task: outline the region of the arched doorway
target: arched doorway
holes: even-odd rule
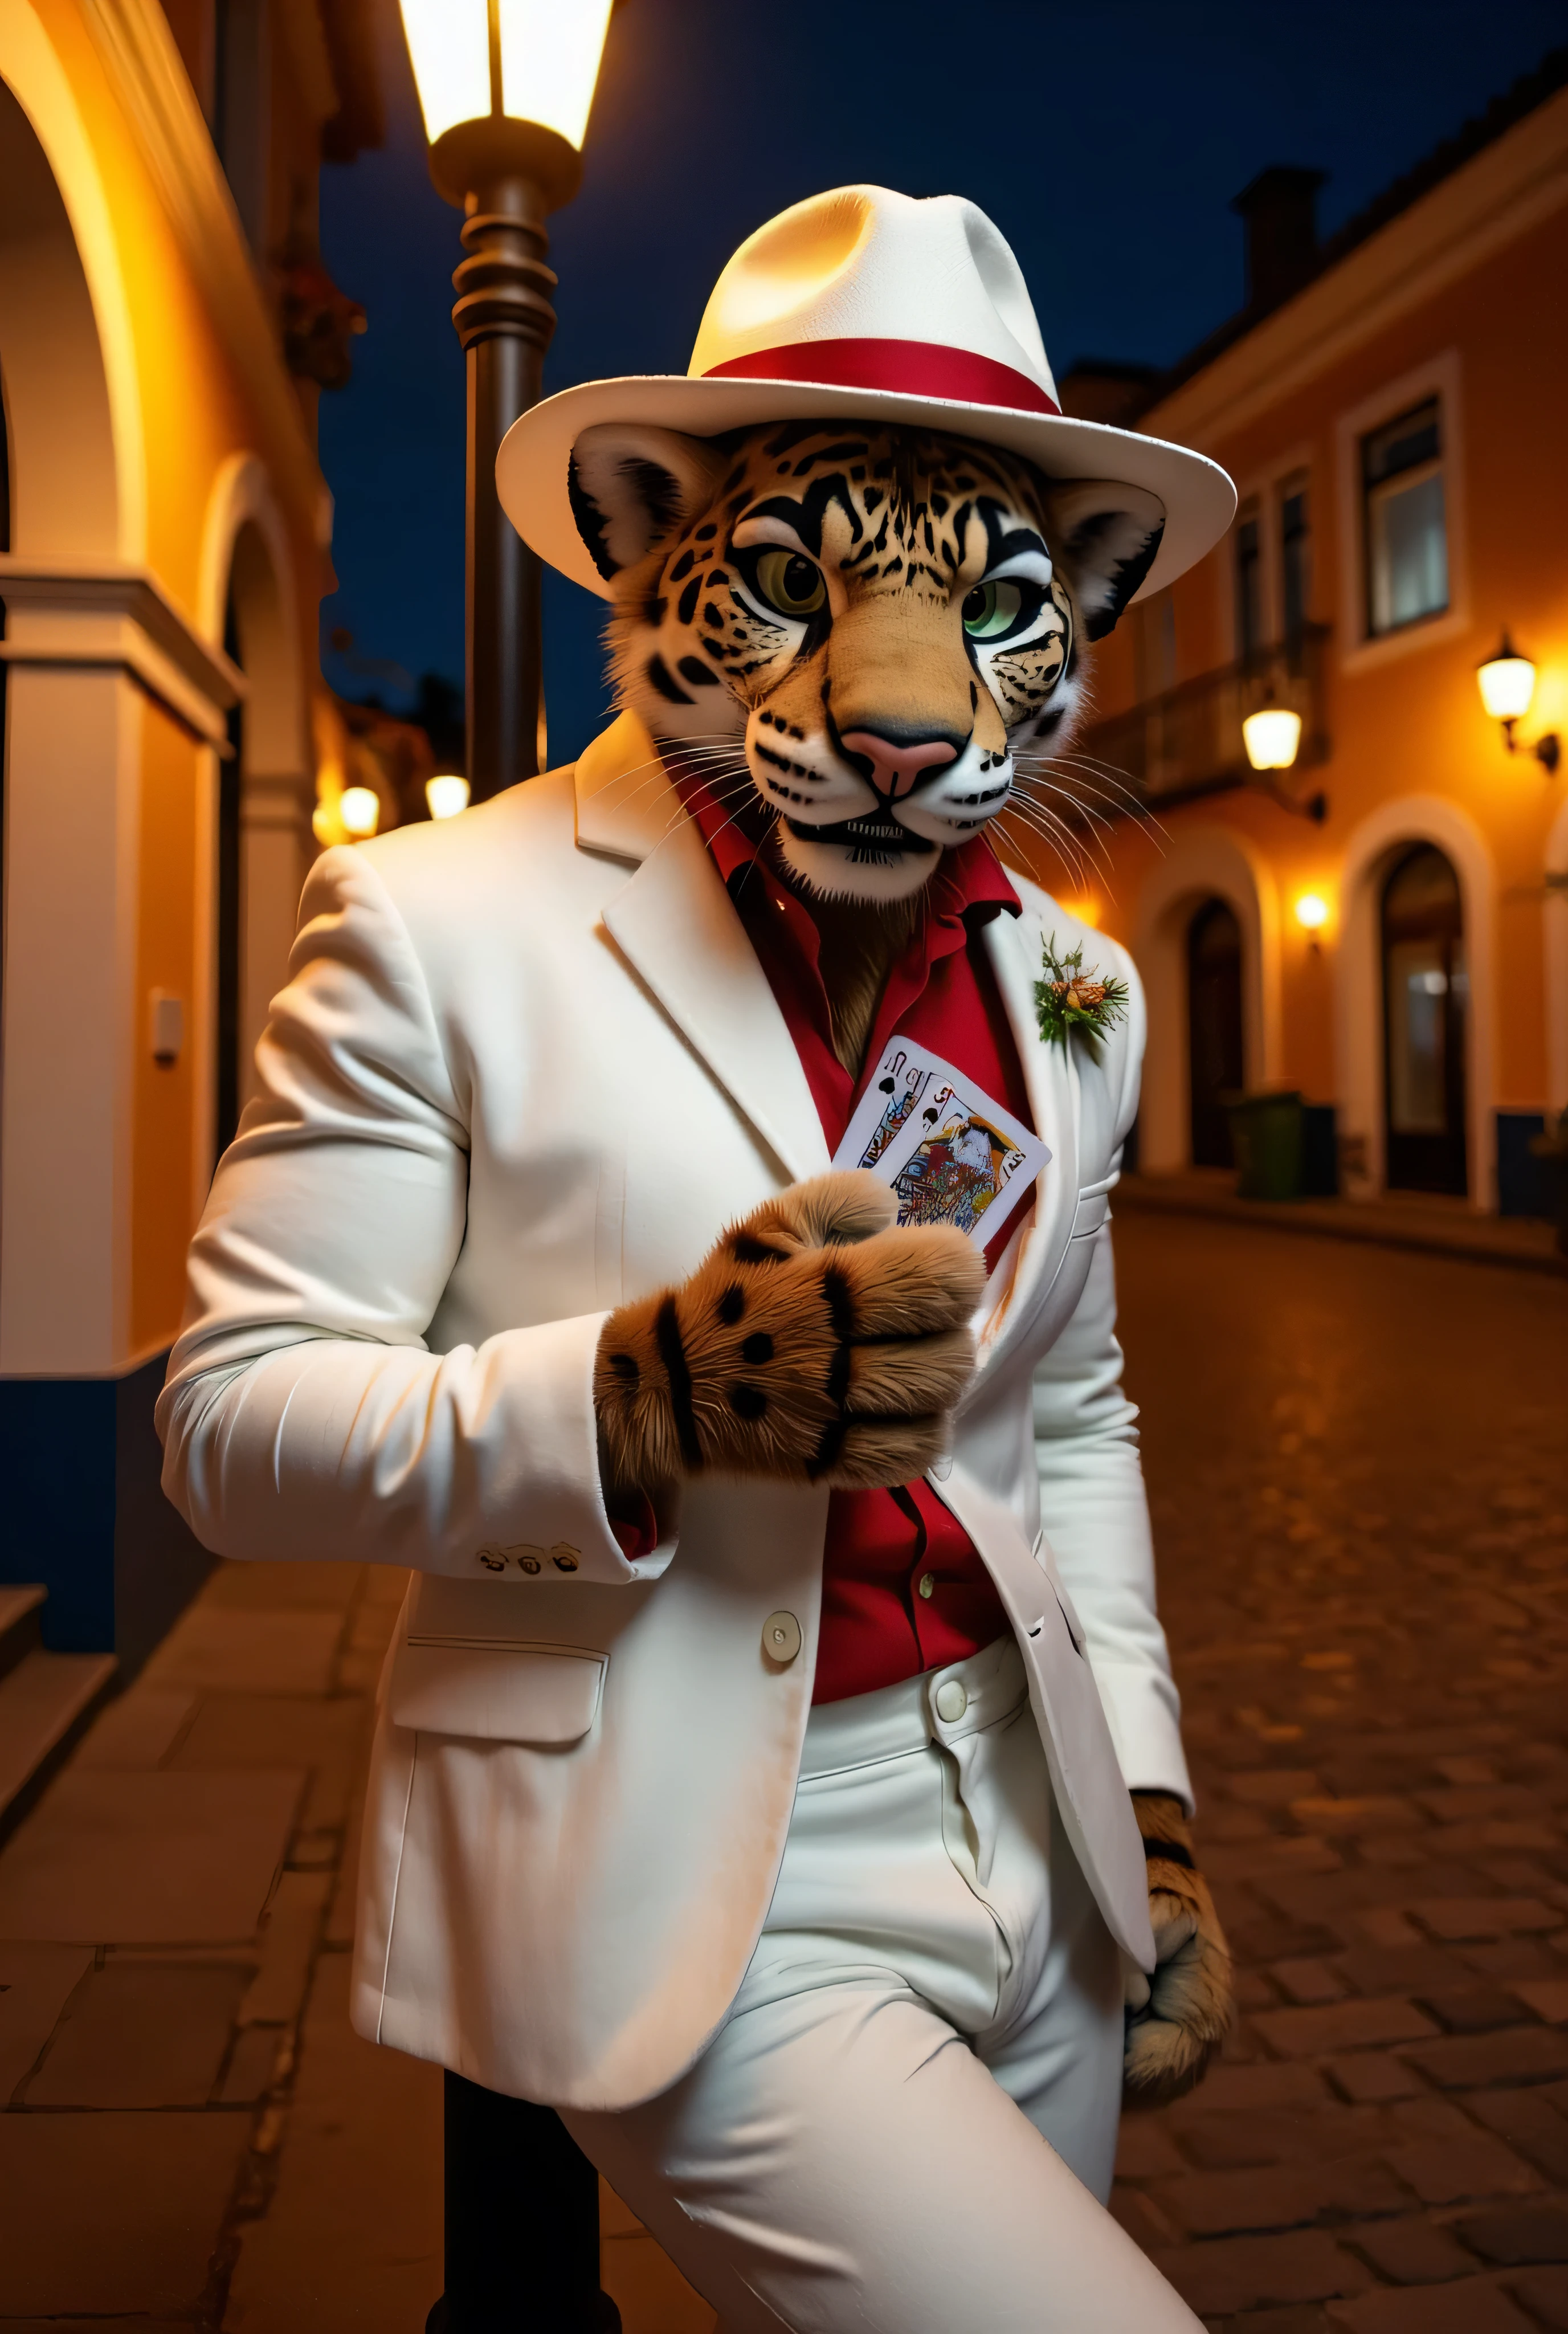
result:
[[[227,717],[226,755],[217,757],[213,798],[210,1168],[233,1138],[239,1116],[255,1089],[255,1052],[273,998],[285,983],[302,883],[315,849],[309,823],[314,795],[296,603],[288,547],[266,475],[254,457],[243,457],[227,465],[216,487],[204,559],[203,611],[212,633],[222,632],[226,653],[244,691]]]
[[[1242,934],[1238,921],[1228,902],[1215,896],[1201,904],[1190,919],[1187,938],[1190,1136],[1190,1157],[1194,1165],[1229,1166],[1233,1162],[1228,1117],[1222,1096],[1240,1091],[1245,1080]]]
[[[1464,1194],[1467,1191],[1466,1043],[1468,982],[1465,960],[1462,899],[1452,862],[1433,844],[1422,843],[1407,851],[1392,865],[1383,885],[1380,905],[1385,1079],[1386,1181],[1389,1188]]]

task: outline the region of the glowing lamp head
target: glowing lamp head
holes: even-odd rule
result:
[[[400,0],[401,14],[438,185],[448,199],[460,202],[479,171],[510,167],[541,182],[549,207],[569,199],[577,188],[578,167],[613,0]]]
[[[1249,763],[1255,770],[1285,769],[1294,765],[1302,731],[1302,718],[1294,709],[1270,704],[1252,712],[1242,723],[1244,742]]]
[[[1491,719],[1505,722],[1519,719],[1528,711],[1534,691],[1536,673],[1535,663],[1515,649],[1505,631],[1496,651],[1477,668],[1477,679],[1485,710]]]
[[[1329,905],[1322,895],[1313,892],[1304,892],[1297,899],[1294,908],[1296,920],[1303,929],[1310,933],[1319,933],[1327,923],[1329,917]]]
[[[343,826],[355,841],[370,838],[375,834],[379,823],[380,806],[378,796],[372,787],[355,786],[345,789],[340,799],[339,809]]]
[[[470,791],[467,778],[458,774],[440,774],[427,781],[425,789],[427,803],[432,820],[443,820],[458,815],[467,807]]]

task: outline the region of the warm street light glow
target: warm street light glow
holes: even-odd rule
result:
[[[1319,893],[1307,892],[1301,895],[1295,902],[1294,912],[1299,924],[1309,932],[1320,931],[1326,924],[1329,918],[1329,904]]]
[[[1492,719],[1505,722],[1519,719],[1528,711],[1534,692],[1536,668],[1532,661],[1516,651],[1505,632],[1497,650],[1477,668],[1477,678],[1485,710]]]
[[[400,0],[402,18],[428,140],[433,144],[456,126],[497,116],[542,125],[579,150],[583,143],[612,0]],[[500,61],[500,88],[492,89],[492,18]]]
[[[425,794],[432,820],[440,820],[457,815],[465,810],[468,805],[470,789],[467,776],[455,774],[439,774],[426,781]]]
[[[380,815],[380,802],[376,792],[369,786],[356,786],[345,789],[341,797],[339,809],[343,826],[354,840],[367,839],[376,834]]]
[[[611,0],[498,0],[502,77],[502,110],[510,117],[543,123],[580,150],[583,142],[611,7]]]
[[[431,143],[454,125],[491,113],[489,18],[486,0],[401,0],[401,13],[427,135]]]
[[[1292,709],[1268,705],[1246,717],[1242,725],[1245,747],[1252,768],[1258,770],[1289,768],[1295,762],[1302,728],[1302,716]]]

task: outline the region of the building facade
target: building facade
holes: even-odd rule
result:
[[[1568,478],[1562,388],[1568,371],[1568,57],[1558,55],[1320,250],[1311,227],[1316,173],[1273,169],[1238,198],[1249,237],[1249,306],[1162,382],[1124,368],[1085,369],[1064,383],[1067,406],[1198,448],[1232,473],[1242,500],[1230,536],[1170,591],[1140,603],[1095,656],[1093,726],[1060,780],[1111,824],[1073,814],[1087,846],[1081,904],[1131,948],[1148,985],[1151,1014],[1138,1163],[1154,1172],[1227,1160],[1226,1093],[1299,1088],[1319,1135],[1314,1184],[1356,1198],[1399,1191],[1446,1193],[1480,1210],[1547,1212],[1544,1172],[1528,1146],[1547,1112],[1568,1107],[1568,777],[1549,740],[1568,728]],[[1484,709],[1477,674],[1505,633],[1537,669],[1531,707],[1509,732]],[[1243,718],[1271,707],[1302,717],[1294,766],[1256,773],[1244,750]]]
[[[251,1050],[284,968],[303,873],[315,849],[318,600],[330,584],[331,503],[314,457],[315,398],[346,373],[347,334],[362,320],[323,275],[315,240],[318,165],[379,135],[367,28],[356,7],[290,0],[11,0],[0,12],[0,366],[5,408],[0,595],[5,613],[3,1087],[0,1091],[0,1461],[7,1490],[0,1580],[45,1583],[44,1641],[58,1649],[115,1650],[132,1664],[161,1631],[206,1565],[159,1492],[150,1409],[182,1308],[185,1248],[244,1095]]]

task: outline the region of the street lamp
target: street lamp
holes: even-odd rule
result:
[[[495,489],[495,454],[509,426],[541,393],[543,359],[555,325],[544,217],[574,196],[582,177],[582,147],[613,0],[400,0],[402,18],[428,138],[431,177],[441,196],[466,213],[460,238],[467,256],[455,271],[453,321],[467,359],[467,768],[475,802],[536,772],[541,677],[540,566],[501,511]]]
[[[453,322],[467,360],[466,629],[467,797],[477,803],[536,772],[541,675],[541,567],[501,511],[495,489],[495,459],[508,428],[541,394],[543,360],[555,326],[545,217],[578,191],[582,143],[613,0],[400,0],[402,19],[430,149],[429,167],[438,192],[465,213]],[[448,2072],[446,2081],[446,2292],[429,2314],[430,2334],[486,2334],[493,2326],[527,2322],[574,2329],[619,2328],[614,2304],[600,2291],[597,2175],[551,2109],[491,2093]],[[433,817],[457,813],[458,781],[442,773],[428,796]]]

